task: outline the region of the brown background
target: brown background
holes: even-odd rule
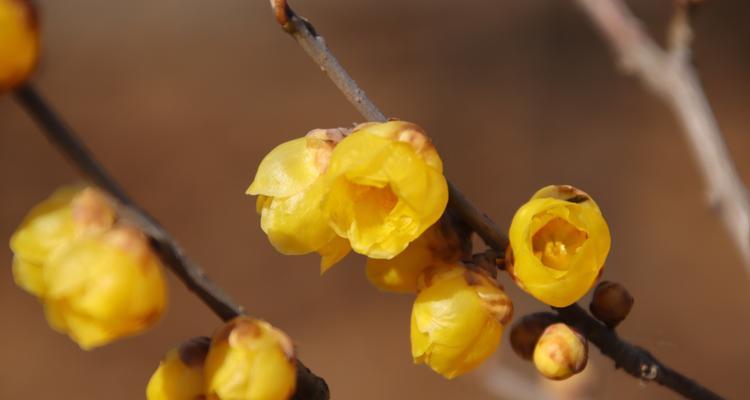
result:
[[[387,114],[420,123],[430,132],[443,156],[449,177],[501,226],[507,226],[516,207],[538,188],[549,183],[572,183],[590,192],[600,204],[612,228],[613,247],[604,277],[624,282],[636,297],[636,308],[620,330],[623,335],[648,348],[665,361],[731,398],[749,398],[750,359],[748,278],[722,227],[705,206],[703,185],[681,131],[666,107],[615,69],[609,51],[571,1],[298,1],[295,8],[315,22],[343,63]],[[129,192],[171,230],[220,285],[253,314],[270,320],[293,337],[305,362],[328,380],[335,399],[494,398],[485,383],[502,367],[533,381],[534,367],[517,359],[507,344],[478,372],[449,382],[410,360],[408,332],[411,297],[379,293],[363,279],[363,258],[353,256],[321,278],[315,257],[282,257],[271,248],[258,226],[253,199],[243,195],[262,156],[275,145],[317,127],[346,126],[361,119],[300,49],[277,28],[266,1],[132,0],[128,1],[42,0],[45,57],[35,81]],[[171,307],[164,319],[149,333],[87,353],[46,326],[39,303],[12,284],[9,249],[0,247],[0,257],[7,269],[0,277],[0,399],[138,399],[163,352],[181,340],[213,331],[219,321],[171,276]],[[705,85],[743,179],[750,183],[750,97],[750,31],[746,1],[713,1],[697,16],[695,55]],[[6,96],[0,100],[0,235],[5,242],[28,209],[60,185],[77,180],[76,172],[46,141],[29,118]],[[674,394],[623,375],[593,349],[589,399],[673,399]],[[669,0],[635,2],[634,8],[660,39],[670,11]],[[543,307],[514,288],[508,288],[520,316]]]

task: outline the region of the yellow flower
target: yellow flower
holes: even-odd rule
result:
[[[0,91],[8,90],[25,81],[36,65],[39,51],[39,37],[38,24],[36,12],[29,0],[0,0]]]
[[[296,383],[296,363],[291,341],[286,335],[266,322],[246,317],[238,317],[228,323],[214,335],[205,365],[205,385],[208,400],[276,400],[289,399],[294,392]]]
[[[453,265],[427,269],[420,278],[420,291],[414,304],[411,319],[411,343],[414,362],[426,364],[435,371],[450,379],[465,373],[479,365],[495,351],[499,343],[504,327],[511,319],[513,310],[512,303],[495,281],[488,277],[484,273],[471,271],[460,265]]]
[[[550,379],[559,380],[566,379],[582,371],[587,364],[588,346],[586,339],[563,323],[555,323],[545,329],[535,347],[533,357],[534,364],[539,372],[544,376]]]
[[[331,181],[330,191],[325,200],[325,210],[329,216],[331,225],[338,235],[348,239],[354,251],[372,258],[390,259],[397,255],[439,219],[445,209],[448,198],[447,184],[442,172],[442,161],[429,139],[417,125],[401,121],[392,121],[385,123],[368,123],[360,125],[337,145],[332,154],[326,175]]]
[[[344,257],[350,250],[348,242],[337,236],[329,225],[328,218],[322,207],[322,202],[328,191],[328,186],[320,176],[326,171],[337,138],[335,130],[313,130],[304,137],[286,142],[276,147],[261,161],[255,178],[245,193],[257,196],[257,209],[261,216],[261,227],[274,247],[283,254],[296,255],[317,252],[322,255],[321,270],[324,271]]]
[[[177,348],[170,350],[162,361],[157,369],[149,380],[146,391],[147,400],[204,400],[204,378],[203,371],[206,356],[209,350],[210,339],[205,337],[197,337],[184,343]]]
[[[68,186],[57,190],[47,199],[32,209],[11,238],[10,246],[14,254],[13,265],[13,273],[16,283],[31,294],[42,296],[45,291],[42,276],[43,267],[52,253],[77,238],[87,234],[100,233],[111,227],[116,218],[115,211],[103,193],[96,189],[77,186]]]
[[[101,346],[119,338],[140,333],[155,323],[164,311],[166,299],[166,288],[161,269],[161,263],[150,247],[147,238],[136,229],[125,227],[116,227],[102,234],[86,236],[78,239],[54,252],[43,268],[43,280],[46,290],[42,297],[48,322],[57,332],[66,333],[85,350]]]
[[[610,235],[608,227],[596,203],[585,193],[570,186],[548,186],[539,191],[516,212],[510,227],[510,249],[506,255],[508,271],[520,287],[544,303],[557,307],[565,307],[579,300],[591,288],[601,272],[610,248]]]
[[[449,221],[443,217],[438,223],[433,225],[403,251],[392,259],[368,259],[366,271],[368,278],[372,284],[382,290],[405,293],[411,293],[416,292],[418,279],[422,272],[429,267],[456,263],[462,256],[460,241]]]

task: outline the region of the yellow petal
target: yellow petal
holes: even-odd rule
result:
[[[292,255],[304,254],[319,250],[333,239],[334,233],[328,223],[328,218],[322,207],[323,196],[326,192],[326,186],[321,182],[317,182],[308,188],[290,197],[274,198],[264,204],[261,213],[261,227],[274,247],[283,254]]]
[[[203,388],[204,382],[203,367],[209,344],[208,338],[195,338],[169,351],[149,380],[146,391],[147,400],[201,400],[205,399]]]
[[[351,250],[348,240],[335,235],[330,242],[318,250],[318,252],[321,256],[321,275],[345,257]]]
[[[38,297],[42,296],[45,290],[42,265],[35,263],[27,262],[18,257],[14,257],[13,262],[12,269],[14,280],[18,286],[30,293]]]
[[[308,141],[314,141],[319,139],[303,137],[283,143],[272,150],[260,163],[255,178],[247,190],[246,194],[255,195],[261,195],[273,197],[287,197],[295,194],[303,190],[313,183],[321,173],[316,165],[315,152],[308,147]]]

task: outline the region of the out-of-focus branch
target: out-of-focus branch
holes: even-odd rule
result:
[[[694,399],[709,400],[722,399],[713,393],[656,360],[651,354],[622,340],[613,332],[597,321],[575,304],[563,309],[556,309],[563,320],[571,325],[579,327],[586,336],[607,356],[614,360],[616,367],[638,365],[638,373],[633,375],[641,379],[654,380],[677,392]],[[336,59],[310,22],[295,13],[284,0],[270,0],[272,9],[283,29],[294,37],[308,54],[329,77],[365,118],[372,121],[385,121],[385,116],[364,93]],[[509,241],[487,216],[476,208],[451,184],[449,205],[461,217],[465,219],[466,224],[482,237],[486,244],[498,252],[503,253]],[[608,334],[601,329],[608,330]],[[625,370],[632,374],[630,369]]]
[[[737,172],[713,113],[694,69],[690,62],[690,42],[692,38],[688,15],[693,0],[676,0],[677,8],[670,28],[669,48],[664,50],[643,30],[641,24],[621,0],[576,0],[578,5],[586,12],[617,54],[624,70],[639,77],[651,91],[666,102],[681,123],[708,190],[709,203],[718,215],[744,259],[746,269],[750,274],[750,200],[747,189],[743,184]]]
[[[48,138],[92,183],[105,190],[119,202],[126,217],[140,227],[150,238],[152,245],[170,270],[222,320],[227,321],[244,313],[242,307],[234,303],[225,292],[209,280],[200,266],[188,257],[173,237],[153,218],[124,192],[119,185],[95,158],[78,137],[62,120],[29,82],[16,89],[14,93],[17,101],[42,128]],[[325,400],[329,398],[328,388],[324,380],[314,374],[298,360],[297,365],[297,389],[294,400],[306,399]]]
[[[328,48],[323,37],[319,35],[313,26],[308,20],[294,12],[285,0],[270,0],[271,5],[277,20],[284,30],[292,36],[312,59],[331,80],[341,92],[360,113],[363,117],[370,121],[386,121],[386,117],[370,99],[342,66]],[[449,206],[489,245],[502,256],[508,244],[508,240],[487,216],[479,211],[460,191],[455,185],[449,182]]]

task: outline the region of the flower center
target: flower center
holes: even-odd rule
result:
[[[353,183],[351,183],[349,188],[353,202],[361,204],[359,206],[369,206],[369,208],[375,208],[386,214],[392,210],[398,202],[398,197],[394,194],[389,185],[381,188]]]
[[[550,220],[535,233],[532,238],[532,244],[534,255],[546,266],[553,269],[565,271],[569,269],[571,261],[588,238],[588,234],[578,229],[569,222],[559,217],[555,217]]]

